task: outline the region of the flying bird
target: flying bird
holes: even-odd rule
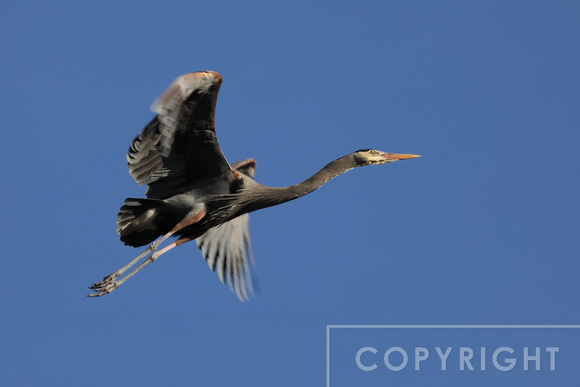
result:
[[[174,247],[195,240],[210,268],[217,272],[222,283],[227,283],[241,301],[248,299],[252,289],[250,269],[252,258],[248,213],[294,200],[315,190],[333,178],[356,167],[382,164],[419,157],[418,155],[387,153],[370,149],[359,150],[331,162],[311,177],[300,183],[286,187],[269,187],[253,181],[256,161],[251,158],[229,164],[220,148],[215,133],[215,109],[222,78],[220,74],[210,71],[188,73],[175,80],[164,94],[153,103],[152,110],[157,114],[133,141],[127,155],[129,172],[139,185],[148,185],[145,198],[127,198],[118,214],[117,231],[123,244],[136,247],[149,245],[141,254],[128,264],[90,287],[95,292],[88,295],[94,298],[112,292],[140,270]],[[178,238],[161,250],[157,247],[170,237]],[[141,261],[139,265],[123,277],[120,276]]]

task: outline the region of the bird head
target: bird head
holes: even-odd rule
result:
[[[402,160],[416,158],[420,157],[419,155],[409,154],[404,154],[386,153],[381,151],[369,149],[363,149],[357,151],[353,153],[354,158],[358,166],[372,165],[376,165],[388,163],[393,162],[398,160]]]

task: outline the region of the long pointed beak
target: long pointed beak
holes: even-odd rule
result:
[[[389,153],[385,153],[381,155],[384,159],[392,161],[409,159],[421,157],[420,155],[408,154],[399,154]]]

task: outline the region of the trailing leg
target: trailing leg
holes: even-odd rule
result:
[[[90,288],[95,292],[88,295],[90,297],[98,297],[109,293],[113,291],[150,263],[155,261],[160,256],[166,252],[179,245],[196,238],[189,238],[183,237],[172,243],[161,250],[156,252],[158,246],[168,238],[184,228],[196,223],[205,216],[206,211],[204,206],[201,210],[193,211],[175,226],[170,232],[166,234],[157,241],[152,243],[137,257],[125,266],[107,276],[100,283],[94,283]],[[130,268],[151,252],[152,252],[140,265],[124,277],[118,280],[117,279]]]

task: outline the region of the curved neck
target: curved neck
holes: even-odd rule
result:
[[[257,183],[247,185],[241,190],[240,195],[235,202],[240,206],[243,213],[247,213],[272,206],[280,204],[293,200],[310,193],[319,188],[331,179],[356,167],[357,165],[352,155],[347,155],[328,164],[314,175],[302,182],[288,187],[268,187]]]
[[[356,167],[357,166],[352,156],[350,155],[332,161],[314,175],[302,182],[291,186],[281,188],[291,192],[298,196],[294,197],[296,198],[303,196],[310,193],[319,188],[331,179]]]

